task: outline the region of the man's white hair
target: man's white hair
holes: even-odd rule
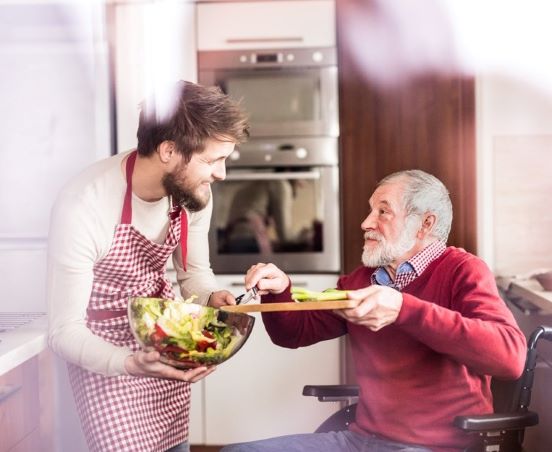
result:
[[[403,183],[404,207],[408,215],[413,214],[422,215],[428,213],[435,215],[436,219],[432,232],[432,236],[446,242],[450,232],[453,215],[451,202],[448,190],[441,181],[434,176],[421,170],[404,170],[388,175],[378,183],[378,187],[391,182],[398,182]]]

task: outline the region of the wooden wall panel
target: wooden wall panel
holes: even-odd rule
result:
[[[337,16],[339,71],[341,177],[343,258],[343,272],[349,272],[360,264],[362,242],[360,224],[368,212],[368,200],[374,189],[377,181],[394,171],[417,168],[433,174],[444,182],[450,191],[454,210],[454,218],[449,244],[462,247],[471,252],[476,253],[476,179],[475,156],[475,103],[474,80],[453,76],[426,75],[391,89],[385,89],[370,82],[360,71],[340,38],[340,31],[346,24],[341,23],[340,8],[346,7],[346,3],[337,2]]]

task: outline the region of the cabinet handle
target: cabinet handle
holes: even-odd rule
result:
[[[303,42],[303,37],[297,37],[291,36],[293,37],[288,37],[266,38],[230,38],[226,39],[226,43],[230,44],[251,43],[261,42],[265,43],[274,42]]]
[[[293,172],[271,173],[231,173],[227,175],[225,180],[229,181],[250,180],[286,180],[290,179],[297,180],[305,179],[314,180],[319,180],[321,176],[319,171],[307,171],[305,172]]]
[[[1,385],[0,388],[0,403],[2,403],[14,394],[19,391],[22,387],[21,385],[15,386],[17,385]]]

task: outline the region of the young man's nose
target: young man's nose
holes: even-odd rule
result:
[[[216,164],[213,170],[212,174],[214,179],[219,180],[224,180],[226,176],[226,167],[224,162],[221,162]]]

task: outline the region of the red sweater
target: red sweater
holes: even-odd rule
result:
[[[263,322],[273,342],[284,347],[295,348],[334,338],[348,333],[358,383],[361,388],[356,420],[349,429],[359,433],[373,433],[401,442],[423,445],[434,450],[464,449],[470,439],[451,424],[456,415],[492,413],[492,395],[490,391],[490,376],[514,379],[522,374],[526,352],[526,342],[511,313],[499,297],[493,275],[482,260],[460,249],[449,247],[442,255],[428,266],[420,276],[404,288],[402,309],[395,323],[375,333],[364,327],[351,324],[327,311],[263,313]],[[362,267],[339,279],[338,287],[342,289],[356,289],[368,286],[374,269]],[[285,293],[277,296],[264,296],[262,302],[271,302],[291,295]]]

